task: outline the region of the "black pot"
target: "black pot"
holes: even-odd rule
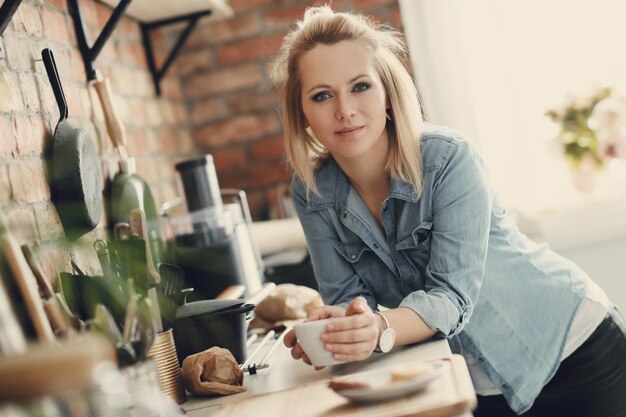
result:
[[[245,361],[247,354],[247,331],[246,314],[256,307],[252,304],[244,304],[244,300],[205,300],[188,303],[182,306],[177,310],[176,319],[173,326],[173,331],[179,363],[182,365],[183,360],[188,356],[216,346],[229,350],[240,364]]]

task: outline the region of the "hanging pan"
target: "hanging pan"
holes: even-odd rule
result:
[[[51,167],[51,185],[52,197],[57,209],[67,237],[73,240],[94,229],[100,220],[102,212],[102,184],[99,158],[93,142],[87,132],[82,129],[74,127],[67,122],[68,114],[68,108],[53,54],[51,50],[47,48],[42,50],[42,56],[50,82],[53,91],[60,111],[60,118],[55,130],[52,148]]]

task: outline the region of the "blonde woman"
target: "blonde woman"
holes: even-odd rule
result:
[[[386,352],[393,347],[434,338],[448,338],[453,352],[464,354],[479,397],[477,416],[505,416],[519,414],[538,416],[626,416],[626,341],[624,321],[599,287],[576,265],[521,235],[496,196],[485,167],[474,146],[454,130],[423,123],[415,86],[403,63],[406,48],[395,31],[355,14],[337,13],[325,6],[308,9],[296,28],[286,36],[276,66],[288,159],[295,174],[291,192],[306,236],[319,288],[326,305],[310,315],[309,320],[336,317],[321,336],[326,348],[338,360],[350,361],[366,359],[376,350]],[[294,358],[310,363],[291,331],[284,339]],[[378,312],[379,304],[389,309]]]

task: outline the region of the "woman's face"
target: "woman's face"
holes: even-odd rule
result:
[[[386,128],[386,92],[379,76],[372,63],[371,54],[364,44],[356,41],[344,41],[331,45],[319,45],[303,55],[299,63],[299,72],[302,82],[301,100],[306,123],[320,143],[324,145],[339,164],[358,158],[379,158],[387,153],[388,139]]]

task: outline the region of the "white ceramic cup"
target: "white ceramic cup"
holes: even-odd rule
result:
[[[310,360],[313,366],[325,366],[337,364],[343,362],[334,359],[331,352],[327,351],[324,347],[324,343],[320,338],[326,326],[332,319],[325,319],[321,320],[300,323],[294,326],[294,328],[298,342]]]

